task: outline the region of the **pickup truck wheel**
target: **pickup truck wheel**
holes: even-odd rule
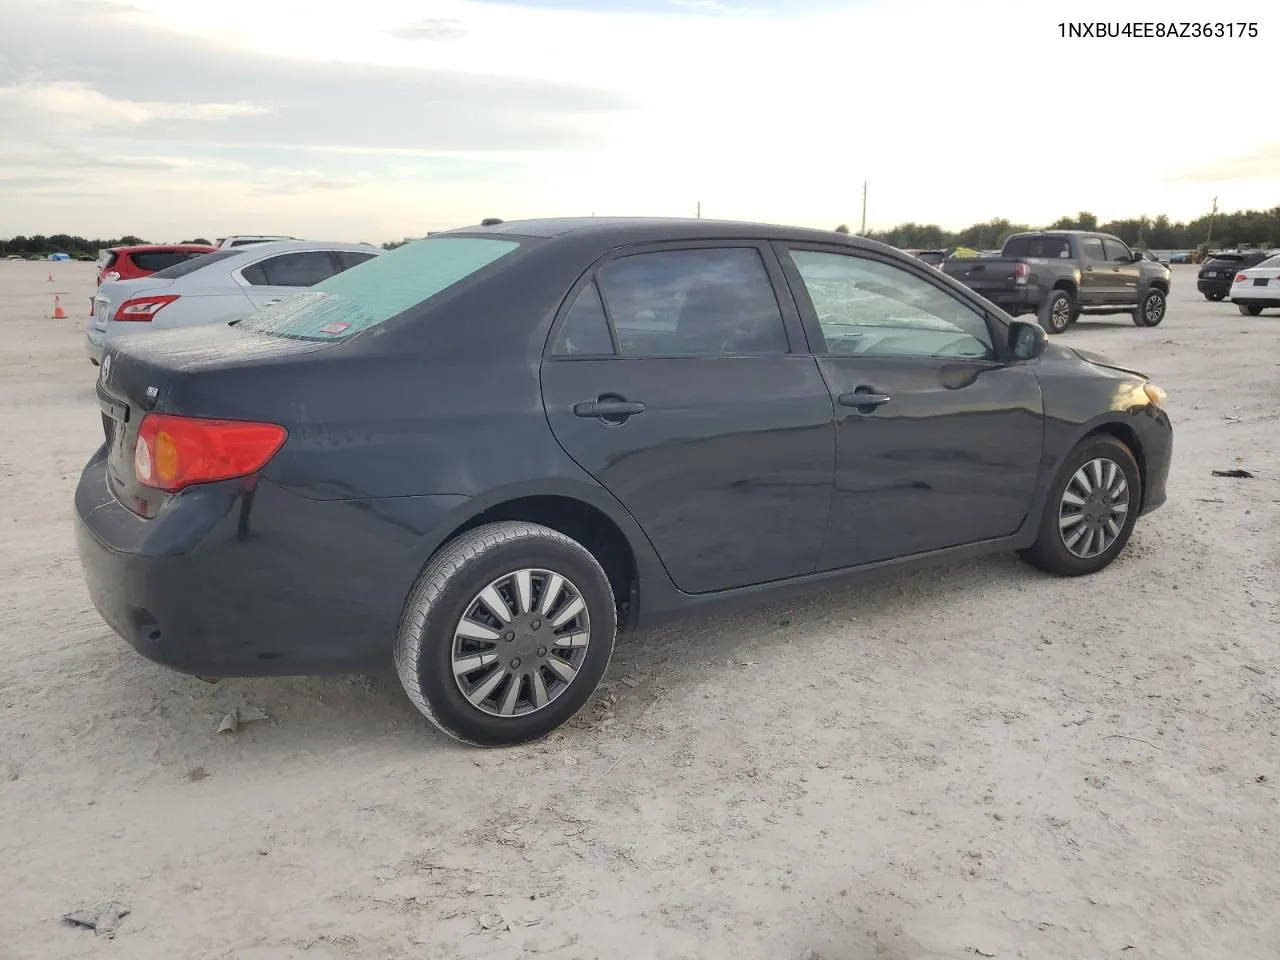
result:
[[[1038,318],[1041,326],[1051,334],[1063,334],[1078,315],[1078,311],[1073,299],[1067,291],[1061,290],[1053,290],[1041,306]]]
[[[1241,315],[1254,317],[1260,315],[1263,309],[1260,305],[1256,305],[1243,303],[1237,303],[1238,309]]]
[[[1159,325],[1164,318],[1167,305],[1165,294],[1157,289],[1150,289],[1144,295],[1139,305],[1132,314],[1134,325],[1142,327],[1154,327]]]

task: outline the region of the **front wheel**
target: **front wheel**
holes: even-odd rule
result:
[[[1259,305],[1241,303],[1237,303],[1238,311],[1243,315],[1253,317],[1260,315],[1263,308]]]
[[[1137,308],[1133,311],[1132,318],[1135,325],[1142,327],[1154,327],[1159,325],[1164,318],[1167,307],[1167,300],[1165,294],[1156,288],[1147,291]]]
[[[1066,290],[1053,290],[1041,306],[1038,318],[1041,326],[1047,331],[1053,334],[1063,334],[1078,314],[1074,300]]]
[[[1094,573],[1108,566],[1124,548],[1133,530],[1141,501],[1141,476],[1132,452],[1119,439],[1106,435],[1094,435],[1083,440],[1065,460],[1046,501],[1036,542],[1028,549],[1021,551],[1021,556],[1037,568],[1062,576],[1078,576]]]
[[[478,527],[448,544],[429,562],[406,602],[394,652],[400,681],[417,709],[441,731],[465,743],[481,746],[515,745],[541,738],[570,719],[587,703],[609,664],[617,628],[617,610],[608,579],[595,557],[578,542],[550,528],[527,522],[501,522]]]

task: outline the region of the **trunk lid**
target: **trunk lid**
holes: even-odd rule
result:
[[[102,418],[106,447],[108,484],[118,501],[142,517],[154,517],[171,496],[138,483],[133,465],[140,424],[149,411],[183,413],[166,407],[165,399],[180,379],[198,377],[202,372],[247,364],[279,360],[333,348],[334,344],[295,340],[245,331],[225,323],[189,328],[157,331],[144,337],[130,337],[118,345],[109,346],[102,359],[95,389]]]
[[[121,304],[132,297],[162,292],[175,282],[171,280],[156,280],[150,277],[124,280],[104,281],[98,288],[91,301],[91,321],[94,329],[101,331],[106,329],[107,324]]]

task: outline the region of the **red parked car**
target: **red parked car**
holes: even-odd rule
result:
[[[201,255],[218,251],[216,246],[204,244],[162,244],[113,247],[101,251],[98,258],[98,271],[97,282],[99,286],[106,280],[125,280],[145,277],[161,270]]]

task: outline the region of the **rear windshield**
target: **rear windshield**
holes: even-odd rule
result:
[[[1067,238],[1060,236],[1026,236],[1009,238],[1003,249],[1003,257],[1008,258],[1067,258],[1071,255]]]
[[[1274,255],[1258,264],[1257,267],[1268,269],[1280,269],[1280,255]]]
[[[520,247],[520,242],[479,238],[437,237],[412,242],[313,285],[308,291],[289,298],[239,322],[238,326],[254,331],[292,338],[322,340],[343,340],[391,319],[476,273]]]
[[[107,268],[114,264],[118,256],[116,252],[108,249],[100,251],[98,256],[97,263],[100,268]]]
[[[1244,259],[1243,255],[1235,254],[1214,254],[1209,257],[1209,262],[1232,263],[1238,263]]]
[[[217,262],[234,257],[239,257],[243,255],[243,251],[237,250],[227,250],[211,253],[198,254],[194,257],[160,270],[152,275],[156,279],[175,279],[186,276]]]
[[[205,251],[190,251],[163,250],[159,251],[146,251],[134,252],[130,256],[134,264],[141,270],[156,272],[204,255]]]

